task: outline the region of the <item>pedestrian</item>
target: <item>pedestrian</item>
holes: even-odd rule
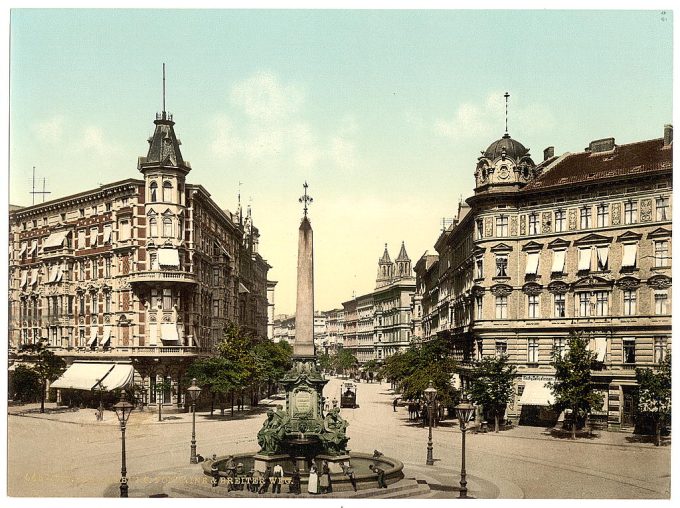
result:
[[[332,487],[330,477],[330,473],[328,463],[325,459],[322,463],[321,472],[319,479],[320,493],[324,494],[332,492]]]
[[[270,467],[268,466],[267,466],[263,474],[263,481],[258,491],[258,495],[259,494],[267,493],[270,485],[271,481],[270,477],[272,472]]]
[[[256,489],[254,481],[255,481],[255,472],[254,468],[252,468],[247,472],[246,476],[247,490],[250,492],[256,492],[257,489]]]
[[[227,476],[227,492],[234,490],[235,486],[236,466],[234,462],[233,456],[229,455],[227,460],[225,464],[225,469]]]
[[[334,397],[332,401],[332,407],[333,409],[337,407],[338,406],[338,402],[336,398]]]
[[[313,494],[318,494],[319,486],[318,470],[315,464],[313,464],[310,469],[308,480],[308,493]]]
[[[370,470],[377,475],[378,488],[387,488],[387,485],[385,481],[385,471],[381,468],[377,467],[372,464],[368,466]]]
[[[273,482],[272,493],[277,494],[275,493],[281,494],[281,485],[283,481],[283,469],[280,464],[276,464],[273,469]]]
[[[299,468],[295,465],[293,471],[291,475],[291,481],[289,485],[289,492],[293,494],[299,495],[301,492],[300,483],[301,485],[301,478]]]
[[[353,469],[350,464],[346,465],[342,463],[343,472],[349,479],[354,491],[356,492],[357,490],[357,486],[356,482],[355,473]]]
[[[211,478],[212,476],[211,483],[212,487],[217,487],[219,484],[220,477],[219,470],[217,465],[214,461],[211,466]]]
[[[393,401],[393,412],[396,412],[396,410],[398,403],[398,398],[395,398]]]
[[[245,490],[244,489],[244,482],[243,484],[244,476],[244,464],[239,462],[236,467],[236,473],[235,475],[238,480],[235,484],[235,489],[241,491]]]

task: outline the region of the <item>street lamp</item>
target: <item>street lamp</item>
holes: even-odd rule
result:
[[[196,451],[196,445],[195,422],[196,422],[195,415],[195,404],[201,392],[201,388],[196,385],[196,378],[193,378],[191,386],[187,390],[190,396],[191,401],[192,415],[192,433],[191,446],[190,463],[193,464],[199,463],[198,462]]]
[[[467,487],[465,463],[465,438],[467,427],[467,423],[475,410],[475,407],[469,402],[470,396],[468,395],[467,400],[454,407],[458,417],[462,434],[462,455],[461,474],[459,496],[461,498],[467,498]]]
[[[430,379],[428,388],[424,390],[424,394],[428,405],[428,415],[429,431],[427,449],[427,456],[426,465],[434,465],[433,454],[432,429],[433,407],[432,407],[435,400],[437,394],[437,390],[433,386],[432,382]]]
[[[128,498],[128,481],[126,477],[127,472],[126,467],[125,431],[126,427],[126,423],[134,406],[128,401],[126,393],[124,389],[121,393],[120,401],[113,406],[120,424],[122,439],[122,460],[120,486],[120,497]]]

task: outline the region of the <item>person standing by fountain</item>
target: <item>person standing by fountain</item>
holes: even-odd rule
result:
[[[321,473],[319,480],[320,490],[322,494],[324,494],[332,492],[332,486],[330,476],[330,472],[328,463],[325,459],[322,464]]]
[[[313,494],[318,494],[319,488],[319,484],[318,472],[317,468],[315,464],[313,464],[310,469],[309,473],[308,482],[308,493]]]
[[[301,477],[299,469],[297,466],[295,466],[291,475],[291,481],[289,485],[289,493],[299,495],[301,492]]]

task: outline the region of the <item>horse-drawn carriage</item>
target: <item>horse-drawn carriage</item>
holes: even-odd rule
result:
[[[357,389],[355,384],[350,382],[342,383],[341,389],[340,408],[356,408],[356,397]]]

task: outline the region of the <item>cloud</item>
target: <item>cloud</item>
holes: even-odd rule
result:
[[[451,119],[437,119],[434,123],[433,129],[436,134],[442,137],[468,140],[489,139],[501,136],[505,129],[505,101],[502,92],[490,92],[485,100],[479,103],[464,102],[458,108]],[[553,114],[542,104],[515,104],[511,102],[509,106],[508,121],[508,130],[511,135],[515,132],[521,132],[523,136],[536,134],[551,128],[554,124]]]
[[[217,114],[214,119],[210,144],[211,151],[217,158],[234,163],[256,164],[260,167],[275,168],[290,167],[307,174],[316,169],[350,171],[358,165],[358,155],[356,138],[359,134],[359,123],[351,114],[340,118],[332,124],[319,125],[305,114],[305,93],[303,87],[294,83],[285,83],[272,72],[259,72],[233,85],[228,94],[228,109]]]
[[[60,115],[56,115],[43,121],[33,124],[31,130],[37,135],[40,142],[46,143],[52,145],[57,144],[62,141],[64,130],[64,117]]]

